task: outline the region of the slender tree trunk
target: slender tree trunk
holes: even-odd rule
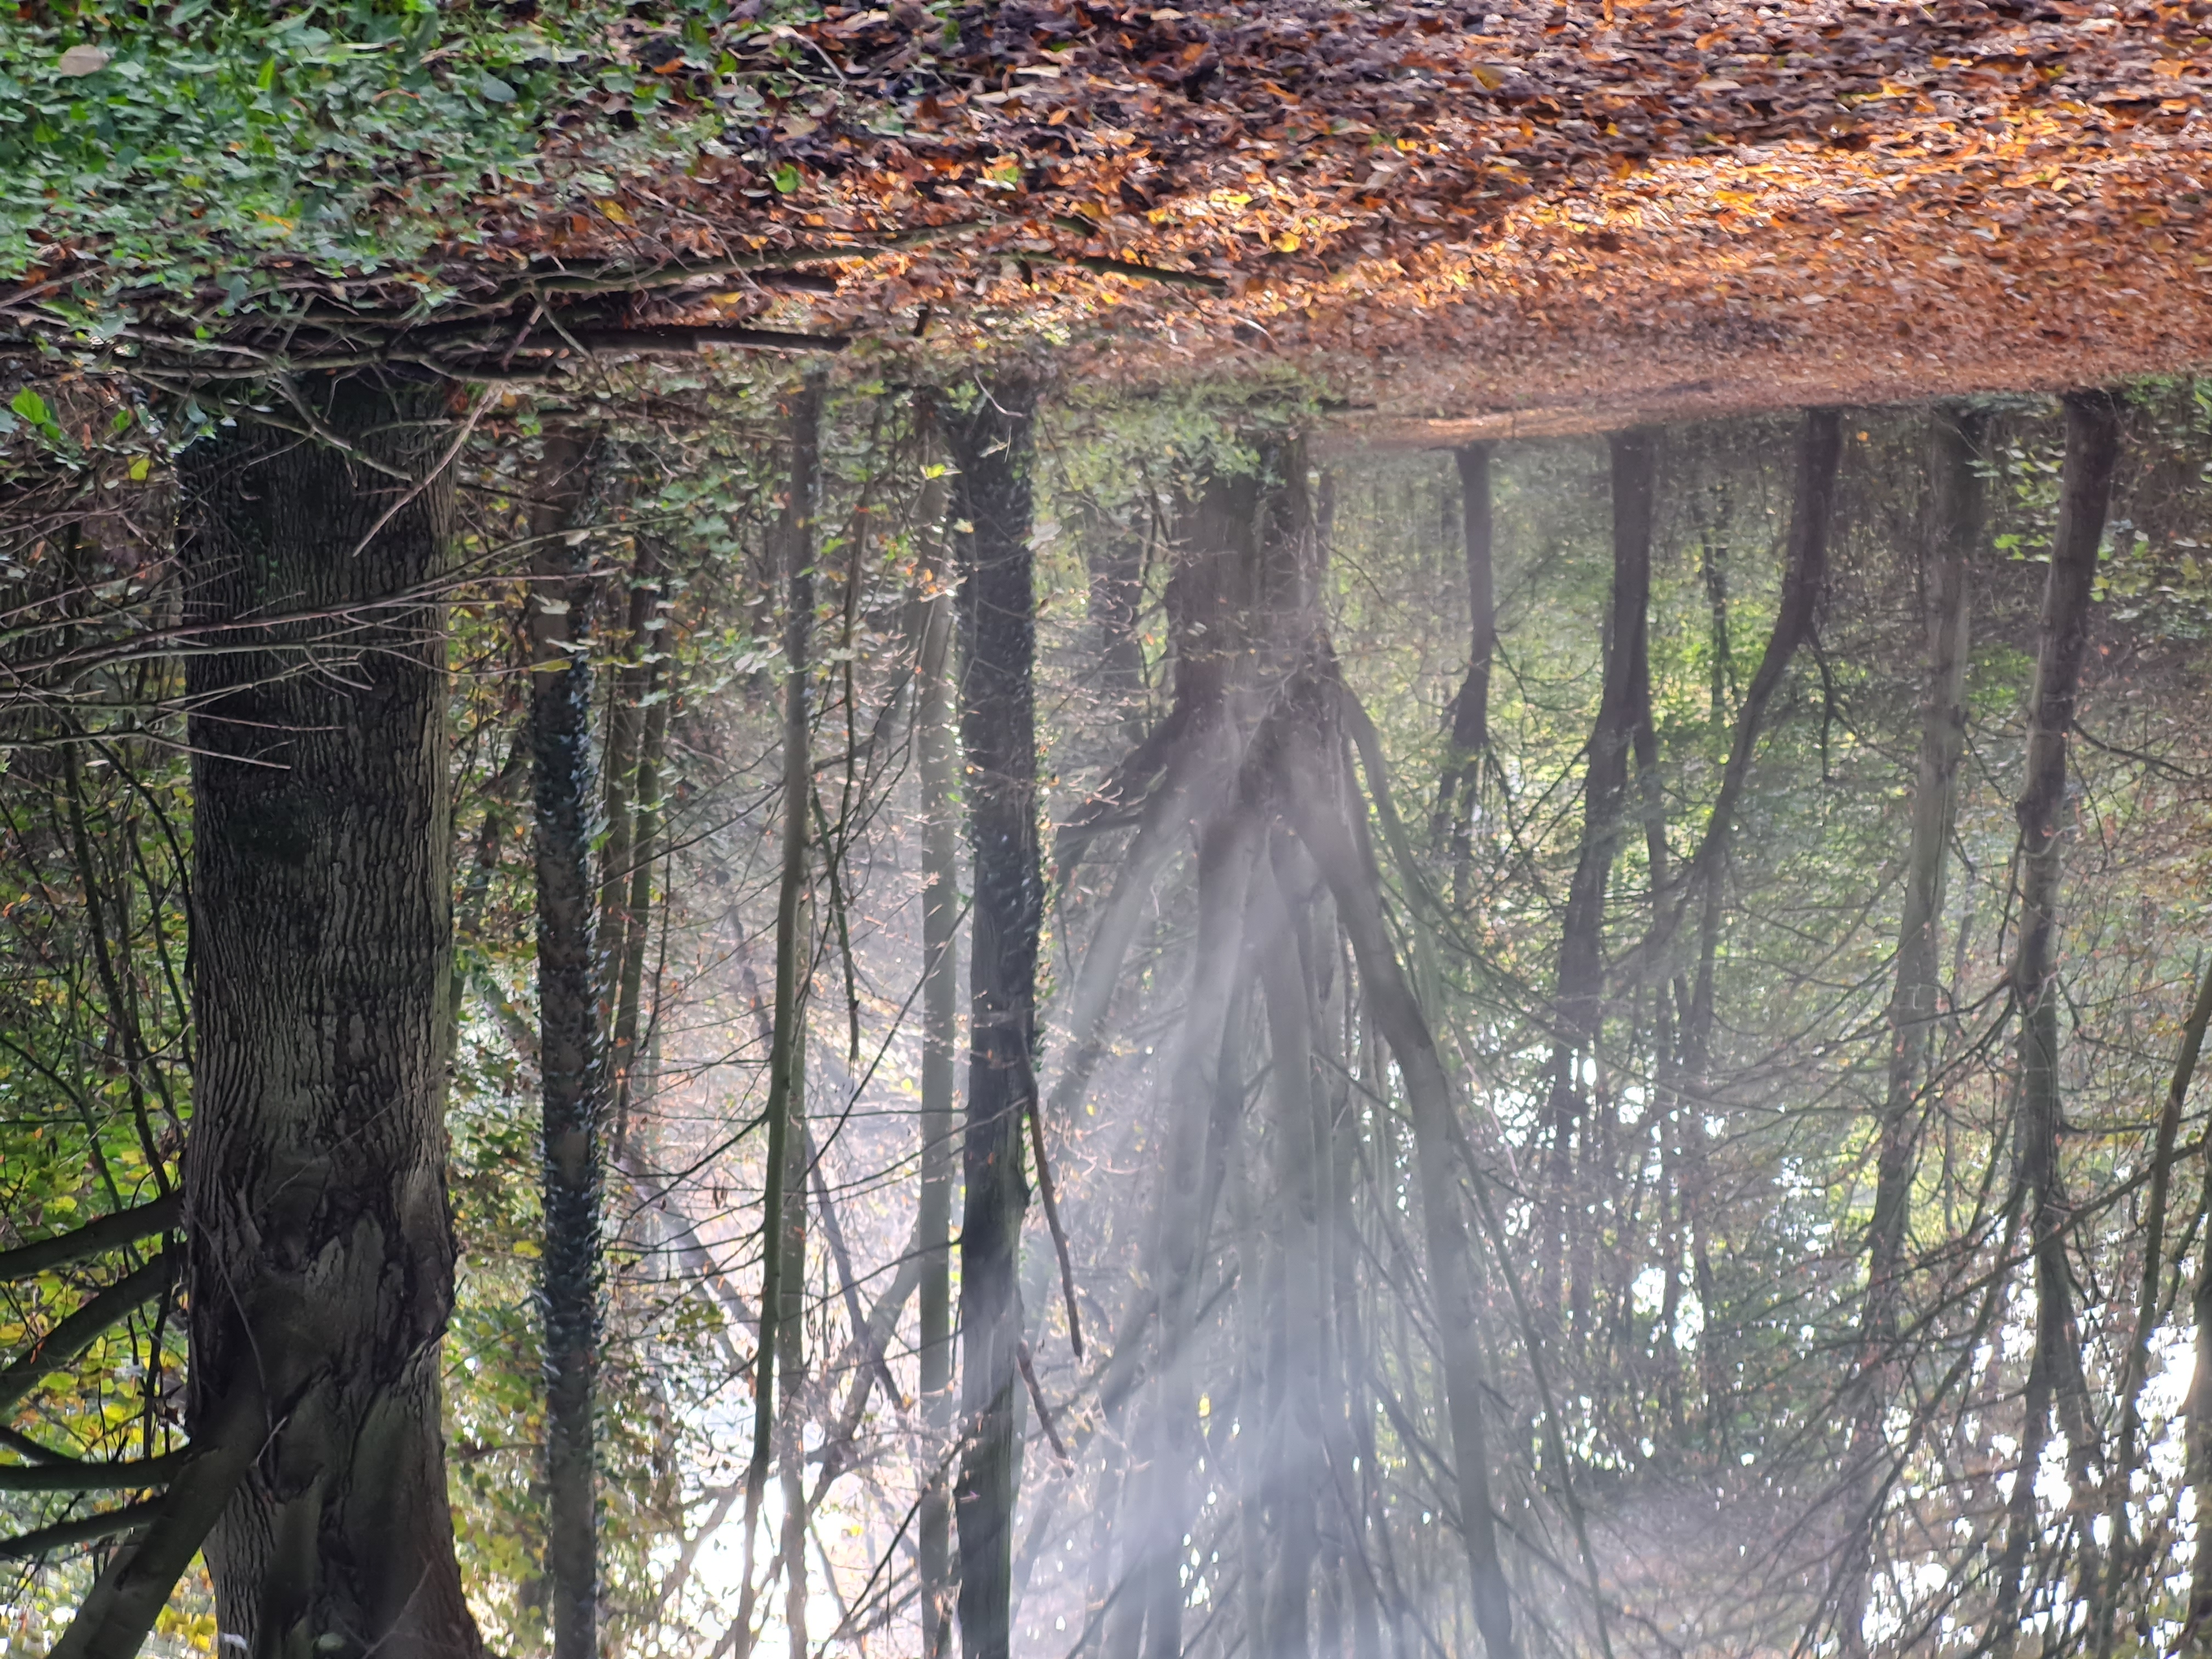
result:
[[[1584,1117],[1584,1068],[1594,1066],[1602,1019],[1604,914],[1613,866],[1619,849],[1628,761],[1646,646],[1650,547],[1658,433],[1642,428],[1613,434],[1611,441],[1613,523],[1613,574],[1602,693],[1589,749],[1580,845],[1563,923],[1554,994],[1559,1030],[1553,1053],[1546,1126],[1550,1142],[1545,1206],[1548,1212],[1540,1261],[1543,1305],[1557,1316],[1561,1261],[1574,1227],[1573,1149]]]
[[[801,1276],[805,1264],[785,1259],[786,1206],[804,1207],[804,1190],[787,1188],[793,1118],[804,1111],[806,1002],[812,943],[809,904],[809,816],[811,802],[810,679],[813,608],[813,534],[818,500],[821,382],[811,375],[787,396],[784,408],[791,456],[786,496],[778,527],[779,562],[786,591],[781,842],[763,1204],[763,1279],[756,1362],[753,1437],[745,1480],[744,1563],[738,1626],[740,1659],[750,1650],[752,1607],[758,1590],[753,1577],[753,1554],[773,1450],[781,1312],[785,1304],[785,1275]]]
[[[1256,956],[1269,1039],[1269,1081],[1273,1099],[1274,1218],[1281,1310],[1271,1334],[1272,1405],[1265,1494],[1278,1537],[1274,1581],[1268,1588],[1260,1650],[1276,1659],[1300,1659],[1310,1651],[1308,1614],[1319,1541],[1317,1522],[1328,1462],[1322,1439],[1321,1364],[1326,1347],[1321,1246],[1320,1146],[1317,1143],[1314,1050],[1306,963],[1312,953],[1301,916],[1292,914],[1276,871],[1284,861],[1305,862],[1291,844],[1279,848],[1277,860],[1260,861],[1251,885],[1258,936]]]
[[[806,1303],[807,1216],[806,1186],[811,1161],[811,1136],[806,1133],[805,1048],[802,1039],[796,1063],[792,1100],[793,1131],[787,1139],[778,1304],[775,1322],[780,1393],[775,1434],[783,1510],[780,1548],[787,1578],[785,1622],[789,1659],[809,1659],[806,1543],[811,1510],[805,1490],[805,1451],[803,1437],[807,1392],[804,1318]],[[865,1327],[854,1332],[856,1340],[866,1340]]]
[[[1938,1010],[1940,924],[1966,732],[1964,692],[1969,628],[1967,567],[1984,535],[1983,489],[1978,469],[1987,418],[1977,410],[1941,411],[1933,422],[1929,455],[1931,497],[1925,558],[1928,652],[1924,673],[1923,723],[1889,1022],[1891,1042],[1885,1098],[1879,1120],[1876,1188],[1869,1236],[1869,1273],[1860,1325],[1859,1400],[1852,1440],[1860,1473],[1852,1526],[1862,1534],[1845,1565],[1838,1604],[1839,1634],[1848,1653],[1863,1652],[1866,1584],[1883,1477],[1881,1464],[1902,1285],[1911,1195],[1918,1146],[1918,1087]]]
[[[1493,446],[1479,442],[1459,448],[1455,453],[1462,489],[1462,525],[1469,606],[1470,641],[1468,670],[1451,705],[1452,724],[1431,838],[1441,847],[1449,840],[1453,856],[1456,890],[1462,904],[1472,858],[1474,812],[1480,796],[1481,770],[1489,748],[1488,720],[1489,684],[1496,644],[1491,471]]]
[[[1135,739],[1142,736],[1144,684],[1142,647],[1137,627],[1143,585],[1144,538],[1102,512],[1094,515],[1087,544],[1089,556],[1089,617],[1098,633],[1101,698]]]
[[[194,772],[195,1107],[185,1170],[190,1248],[191,1429],[214,1438],[222,1403],[245,1386],[266,1399],[266,1443],[206,1541],[221,1628],[265,1659],[472,1659],[483,1650],[455,1566],[440,1418],[440,1349],[453,1297],[453,1248],[445,1184],[444,1079],[451,944],[444,634],[437,588],[450,569],[451,478],[439,474],[406,493],[343,453],[287,434],[243,425],[187,450],[179,465],[186,618],[227,647],[188,659]],[[441,449],[442,403],[432,391],[356,377],[326,381],[313,392],[320,421],[372,459],[424,478]],[[264,612],[350,615],[354,623],[257,624]],[[307,670],[310,659],[347,660],[343,673]]]
[[[951,1204],[956,1170],[953,1103],[957,1028],[957,932],[960,913],[954,795],[956,760],[949,721],[951,645],[955,625],[953,575],[943,546],[947,493],[941,477],[926,485],[920,514],[925,545],[933,555],[924,568],[914,719],[921,791],[923,892],[923,1044],[921,1085],[921,1189],[917,1226],[923,1261],[920,1290],[919,1378],[930,1462],[917,1522],[924,1659],[945,1659],[951,1649],[950,1459],[955,1410],[951,1309]]]
[[[619,961],[611,1045],[614,1091],[614,1144],[618,1152],[625,1152],[631,1143],[633,1108],[650,1068],[640,1047],[644,1005],[645,968],[652,926],[653,872],[661,853],[659,840],[662,811],[659,781],[672,701],[665,694],[648,711],[635,775],[635,804],[628,897],[623,916],[623,937]]]
[[[1683,911],[1693,899],[1698,907],[1698,952],[1692,1000],[1683,1016],[1683,1134],[1686,1166],[1683,1196],[1701,1314],[1700,1364],[1710,1419],[1724,1434],[1726,1378],[1719,1359],[1722,1333],[1713,1304],[1715,1285],[1710,1252],[1711,1184],[1705,1118],[1715,1107],[1714,1054],[1715,976],[1735,820],[1770,705],[1798,648],[1813,637],[1819,601],[1825,586],[1841,441],[1839,413],[1829,408],[1806,410],[1800,428],[1784,571],[1777,617],[1739,714],[1719,790],[1703,837],[1686,867],[1682,894],[1676,905],[1663,909],[1644,950],[1653,961],[1663,960]]]
[[[616,674],[609,706],[605,785],[606,829],[600,855],[599,945],[609,1034],[607,1064],[612,1101],[611,1121],[618,1146],[627,1131],[637,1037],[643,948],[648,919],[659,749],[665,736],[666,699],[654,697],[663,665],[656,622],[660,603],[659,550],[651,538],[640,534],[630,574],[623,649],[627,659]]]
[[[2038,1309],[2022,1432],[1992,1620],[1993,1650],[2002,1657],[2011,1653],[2017,1633],[2021,1577],[2031,1546],[2042,1529],[2034,1489],[2055,1403],[2069,1431],[2071,1479],[2078,1492],[2091,1457],[2067,1243],[2072,1217],[2060,1159],[2059,1139],[2063,1127],[2058,1045],[2057,934],[2065,836],[2072,817],[2066,791],[2069,741],[2088,635],[2090,599],[2118,455],[2118,409],[2112,393],[2093,390],[2064,398],[2066,441],[2059,509],[2039,626],[2040,644],[2030,717],[2025,783],[2016,810],[2021,827],[2019,934],[2008,980],[2020,1014],[2014,1179],[2026,1206]],[[2084,1583],[2094,1582],[2094,1545],[2084,1529]]]
[[[969,647],[963,682],[962,732],[968,765],[969,832],[975,868],[970,979],[970,1061],[963,1156],[965,1191],[961,1243],[962,1407],[963,1443],[954,1502],[961,1573],[957,1613],[967,1659],[1006,1659],[1010,1650],[1012,1522],[1018,1477],[1020,1314],[1016,1260],[1029,1192],[1023,1160],[1023,1113],[1035,1109],[1035,979],[1043,902],[1036,820],[1035,599],[1030,535],[1034,388],[1006,382],[988,388],[969,410],[946,412],[959,515],[974,527],[963,600]]]
[[[554,1659],[595,1659],[598,1641],[594,1397],[601,1316],[601,1139],[605,1100],[592,845],[596,825],[589,626],[594,599],[588,541],[572,536],[591,489],[594,447],[560,433],[548,434],[532,520],[534,583],[528,608],[532,647],[531,727],[534,765],[536,893],[544,1165],[544,1250],[541,1273],[547,1398],[547,1575],[552,1607]]]
[[[2184,1407],[2187,1425],[2186,1478],[2199,1515],[2212,1516],[2212,1234],[2203,1241],[2191,1295],[2195,1329],[2194,1366]],[[2201,1656],[2212,1652],[2212,1551],[2200,1551],[2193,1565],[2184,1632],[2176,1645],[2176,1652]],[[2212,1146],[2207,1146],[2204,1180],[2212,1183]],[[2207,985],[2212,985],[2212,970],[2208,970]]]
[[[2118,1603],[2132,1575],[2148,1565],[2148,1552],[2130,1545],[2128,1522],[2132,1482],[2142,1453],[2141,1393],[2147,1370],[2152,1332],[2159,1319],[2164,1243],[2172,1163],[2188,1091],[2212,1015],[2212,968],[2206,968],[2182,1031],[2166,1096],[2155,1133],[2151,1186],[2145,1213],[2143,1260],[2139,1279],[2136,1316],[2120,1383],[2121,1411],[2115,1455],[2106,1474],[2110,1567],[2094,1628],[2098,1659],[2108,1659],[2116,1642]]]

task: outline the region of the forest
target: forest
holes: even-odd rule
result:
[[[1233,0],[1208,9],[1062,0],[28,0],[0,22],[0,1654],[6,1659],[1784,1659],[2212,1656],[2212,1109],[2194,1083],[2212,1007],[2211,4],[2124,0]]]

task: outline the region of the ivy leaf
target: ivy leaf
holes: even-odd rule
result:
[[[111,54],[100,47],[81,43],[70,46],[63,54],[57,66],[58,73],[65,77],[80,77],[95,73],[107,66],[111,60]]]
[[[479,93],[488,100],[495,104],[506,104],[514,101],[516,95],[514,88],[501,78],[489,72],[483,72],[479,76],[477,85]]]
[[[9,407],[31,424],[42,429],[54,425],[48,407],[40,396],[32,388],[27,386],[19,390],[10,400]]]
[[[771,181],[777,191],[784,194],[794,193],[800,187],[802,177],[799,168],[794,163],[786,162],[778,166],[770,175]]]

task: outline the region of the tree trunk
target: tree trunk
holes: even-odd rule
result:
[[[957,931],[960,916],[955,805],[956,759],[949,720],[955,579],[944,545],[947,491],[941,476],[927,483],[919,517],[929,560],[924,568],[914,718],[921,793],[923,891],[923,1043],[921,1087],[921,1185],[917,1224],[923,1271],[919,1291],[919,1380],[930,1461],[917,1525],[924,1659],[946,1659],[952,1644],[950,1475],[954,1419],[950,1224],[955,1170],[953,1104],[957,1029]]]
[[[1454,1111],[1449,1086],[1425,1015],[1395,953],[1381,908],[1379,876],[1352,838],[1338,805],[1348,793],[1330,744],[1332,686],[1310,674],[1291,688],[1268,734],[1254,744],[1254,763],[1271,768],[1273,798],[1330,886],[1364,990],[1404,1079],[1415,1139],[1418,1184],[1432,1302],[1439,1334],[1459,1510],[1476,1625],[1490,1659],[1512,1659],[1516,1653],[1509,1592],[1498,1551],[1490,1486],[1472,1244],[1454,1181]]]
[[[331,448],[244,425],[186,450],[179,465],[188,620],[226,647],[189,657],[195,785],[195,1109],[185,1175],[190,1249],[191,1421],[196,1440],[241,1385],[265,1390],[270,1438],[206,1542],[220,1624],[258,1659],[476,1657],[482,1649],[454,1562],[440,1417],[440,1351],[453,1291],[443,1112],[451,937],[443,619],[434,592],[449,569],[450,478],[441,474],[407,491]],[[435,465],[443,422],[437,393],[361,377],[325,382],[313,393],[321,422],[372,459],[420,477]],[[337,615],[348,621],[257,625],[257,611]],[[345,672],[301,672],[312,657]]]
[[[1251,884],[1257,939],[1256,958],[1269,1037],[1269,1079],[1275,1108],[1272,1137],[1275,1161],[1273,1214],[1280,1309],[1269,1340],[1272,1406],[1264,1494],[1278,1536],[1274,1580],[1267,1589],[1260,1650],[1277,1659],[1300,1659],[1310,1651],[1308,1612],[1319,1539],[1316,1525],[1328,1462],[1322,1439],[1321,1364],[1326,1346],[1321,1247],[1320,1147],[1316,1139],[1316,1076],[1308,961],[1312,952],[1303,915],[1293,914],[1279,873],[1283,863],[1304,864],[1294,842],[1277,847],[1277,859],[1260,860]]]
[[[1574,1141],[1584,1117],[1583,1068],[1594,1065],[1602,1018],[1604,914],[1611,873],[1620,841],[1623,803],[1636,711],[1635,688],[1644,671],[1657,431],[1641,428],[1613,434],[1613,576],[1601,699],[1589,744],[1579,848],[1562,927],[1554,995],[1559,1029],[1553,1054],[1545,1128],[1551,1139],[1544,1206],[1548,1212],[1540,1261],[1543,1305],[1556,1317],[1561,1261],[1571,1228]]]
[[[1491,471],[1493,446],[1486,442],[1462,447],[1455,453],[1462,489],[1462,524],[1469,607],[1470,643],[1468,669],[1451,705],[1452,724],[1431,838],[1441,847],[1448,839],[1453,855],[1456,891],[1463,903],[1472,852],[1473,817],[1480,793],[1481,769],[1488,751],[1489,684],[1496,644]]]
[[[2142,1453],[2141,1396],[2154,1329],[2159,1321],[2165,1231],[2173,1158],[2187,1095],[2212,1014],[2212,967],[2205,969],[2177,1047],[2176,1060],[2155,1133],[2151,1185],[2145,1212],[2143,1259],[2139,1278],[2136,1316],[2120,1383],[2121,1408],[2115,1455],[2106,1474],[2110,1569],[2094,1628],[2098,1659],[2109,1659],[2117,1637],[2116,1606],[2132,1574],[2148,1566],[2149,1551],[2131,1546],[2128,1527],[2132,1482]],[[2192,1378],[2189,1417],[2193,1451],[2196,1379]]]
[[[554,1659],[594,1659],[598,1647],[593,1399],[601,1320],[600,1208],[605,1073],[599,994],[603,978],[595,955],[594,805],[589,624],[594,598],[587,542],[570,538],[591,487],[592,446],[565,434],[548,434],[532,516],[533,583],[528,610],[532,648],[531,722],[534,773],[536,902],[543,1144],[544,1245],[541,1274],[547,1400],[547,1575],[551,1601]]]
[[[791,457],[785,500],[777,530],[780,568],[786,586],[784,728],[782,737],[782,827],[765,1148],[763,1212],[763,1279],[755,1373],[753,1437],[746,1478],[744,1577],[738,1624],[741,1657],[750,1649],[754,1599],[753,1553],[774,1445],[777,1371],[786,1274],[802,1275],[804,1262],[785,1260],[786,1206],[805,1206],[804,1191],[787,1186],[793,1117],[804,1111],[806,994],[813,949],[809,908],[808,825],[811,800],[810,684],[813,591],[813,535],[819,488],[820,380],[811,375],[787,396],[784,407]]]
[[[2030,717],[2025,783],[2016,810],[2021,828],[2019,934],[2008,980],[2020,1016],[2017,1056],[2020,1080],[2014,1152],[2015,1188],[2025,1202],[2037,1300],[2036,1328],[2027,1387],[2025,1421],[1992,1620],[1993,1650],[2003,1659],[2016,1638],[2021,1573],[2039,1525],[2034,1487],[2055,1402],[2072,1441],[2069,1475],[2078,1492],[2092,1455],[2066,1243],[2072,1219],[2060,1158],[2063,1102],[2058,1067],[2057,908],[2063,872],[2063,840],[2072,817],[2067,792],[2069,744],[2088,635],[2089,606],[2118,450],[2118,409],[2112,393],[2092,390],[2064,398],[2066,441],[2059,509],[2039,626],[2039,650]],[[2094,1582],[2094,1546],[2084,1531],[2085,1583]]]
[[[1826,584],[1828,546],[1832,530],[1834,495],[1841,448],[1840,414],[1834,409],[1814,409],[1804,411],[1797,448],[1792,512],[1788,534],[1784,578],[1777,619],[1741,710],[1716,803],[1704,838],[1690,865],[1691,888],[1717,880],[1726,857],[1736,810],[1762,731],[1765,714],[1797,649],[1813,637],[1817,605]]]
[[[1018,1355],[1022,1335],[1016,1264],[1028,1192],[1023,1158],[1023,1113],[1035,1109],[1035,978],[1043,902],[1036,821],[1035,601],[1030,543],[1030,471],[1035,389],[1005,382],[987,389],[970,410],[947,412],[959,514],[974,529],[963,601],[969,646],[963,684],[962,732],[968,764],[969,834],[974,860],[969,1073],[963,1154],[965,1194],[961,1239],[962,1411],[964,1440],[954,1502],[961,1569],[958,1615],[967,1659],[1006,1659],[1009,1650],[1012,1516],[1019,1473]]]
[[[1869,1237],[1869,1273],[1860,1328],[1859,1407],[1852,1435],[1860,1468],[1854,1527],[1863,1531],[1845,1568],[1838,1608],[1839,1634],[1848,1652],[1862,1652],[1865,1582],[1881,1487],[1882,1423],[1890,1395],[1911,1188],[1918,1146],[1918,1085],[1938,1009],[1938,938],[1966,731],[1964,694],[1969,627],[1967,566],[1984,534],[1984,501],[1978,465],[1985,434],[1986,416],[1962,409],[1939,413],[1933,422],[1929,456],[1931,497],[1925,556],[1928,651],[1924,675],[1923,726],[1888,1025],[1892,1037],[1885,1098],[1878,1124],[1877,1180]]]
[[[1102,701],[1135,739],[1141,738],[1143,721],[1143,655],[1137,623],[1142,596],[1145,538],[1104,512],[1093,513],[1086,544],[1089,558],[1088,611],[1099,636],[1099,690]]]

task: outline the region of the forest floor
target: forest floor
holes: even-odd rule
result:
[[[283,302],[238,314],[207,284],[168,337],[191,385],[206,351],[258,353],[295,373],[378,350],[444,368],[457,381],[565,376],[582,355],[711,345],[702,328],[848,336],[864,370],[923,380],[1020,364],[1121,390],[1296,387],[1370,441],[1436,444],[1805,404],[2055,388],[2200,368],[2212,356],[2212,211],[2205,195],[2212,146],[2212,3],[2103,0],[1577,0],[1489,9],[1498,0],[1239,0],[1199,11],[1119,0],[1012,0],[826,10],[795,25],[747,0],[694,40],[643,16],[615,24],[537,135],[538,167],[465,196],[468,231],[416,268],[330,273],[264,250],[249,253]],[[101,249],[53,238],[1,313],[38,328],[38,295],[101,276]],[[374,180],[380,212],[405,216],[413,190],[450,177],[428,155],[420,173]],[[680,134],[617,178],[611,134]]]
[[[1261,0],[1203,12],[1009,4],[945,45],[883,11],[843,11],[778,36],[787,59],[815,64],[824,91],[761,112],[758,147],[560,219],[506,220],[508,255],[652,264],[755,249],[872,248],[838,265],[835,295],[799,296],[732,282],[656,295],[651,321],[744,320],[853,331],[890,355],[1048,345],[1065,369],[1131,386],[1304,376],[1369,438],[1431,444],[1827,402],[1881,403],[1972,392],[2044,390],[2201,367],[2212,356],[2212,206],[2206,204],[2212,7],[2057,3],[1577,3],[1552,8]]]

